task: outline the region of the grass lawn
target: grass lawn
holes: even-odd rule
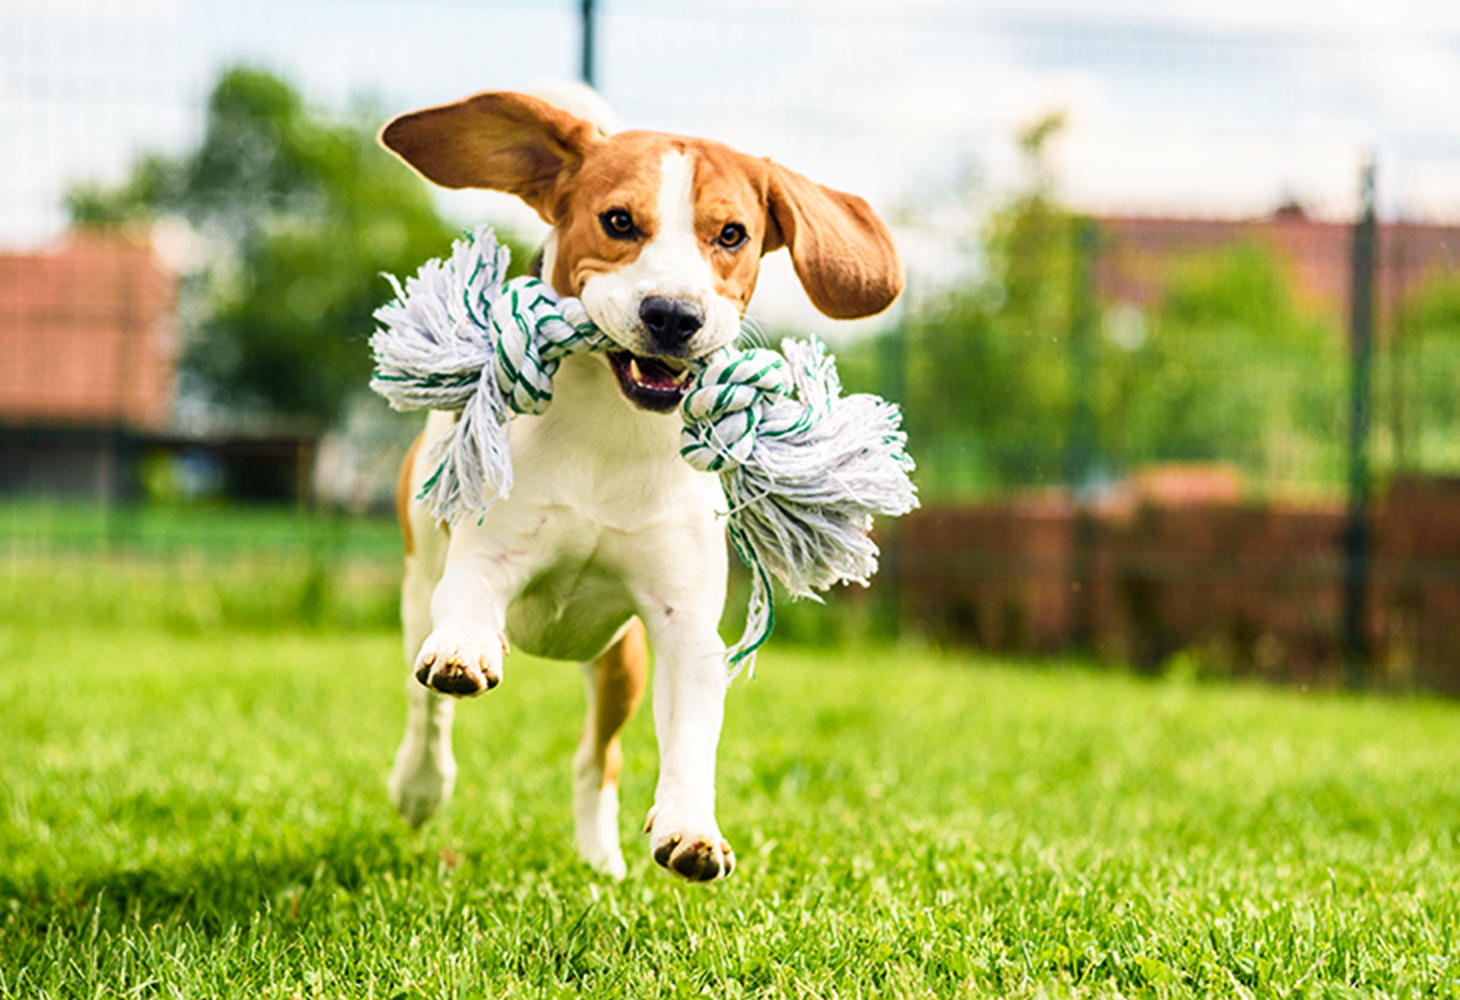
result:
[[[636,830],[651,800],[655,748],[647,710],[627,734],[623,821],[630,874],[620,885],[593,876],[572,855],[568,762],[582,715],[576,670],[513,656],[504,686],[458,711],[459,789],[445,812],[419,833],[402,826],[382,789],[402,720],[404,671],[394,633],[376,628],[213,627],[124,614],[125,599],[99,617],[44,612],[33,593],[28,616],[0,616],[0,992],[15,997],[187,997],[764,996],[1460,996],[1460,704],[1141,681],[1064,666],[1018,667],[957,655],[883,648],[765,654],[757,678],[732,688],[721,754],[720,822],[740,858],[734,877],[718,887],[683,886],[652,863]]]

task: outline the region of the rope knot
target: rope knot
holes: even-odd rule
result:
[[[774,433],[783,420],[774,419],[773,404],[790,396],[796,387],[784,358],[774,350],[758,349],[736,352],[727,349],[717,353],[695,379],[694,387],[687,393],[681,405],[685,425],[682,434],[681,456],[698,470],[713,472],[729,472],[749,460],[759,435]]]
[[[505,403],[516,414],[540,414],[545,412],[552,400],[552,381],[563,358],[581,351],[600,349],[607,345],[606,337],[586,321],[585,313],[576,324],[570,312],[546,284],[537,279],[524,278],[508,283],[492,303],[489,316],[490,327],[495,341],[495,380]]]

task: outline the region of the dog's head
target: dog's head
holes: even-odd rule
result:
[[[622,349],[608,355],[625,395],[640,408],[663,412],[677,407],[685,387],[686,362],[732,343],[756,284],[762,254],[787,246],[797,274],[815,307],[832,318],[858,318],[884,310],[902,289],[902,269],[888,230],[862,199],[823,187],[770,161],[752,157],[710,141],[639,130],[604,136],[595,126],[537,98],[499,91],[402,115],[382,129],[381,142],[429,180],[450,188],[477,187],[510,192],[525,201],[551,226],[543,275],[560,294],[580,297],[591,319]]]

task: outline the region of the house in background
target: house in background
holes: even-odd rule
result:
[[[163,266],[147,240],[117,233],[72,232],[49,252],[0,254],[0,494],[120,501],[141,495],[143,462],[156,457],[163,466],[184,472],[184,490],[215,492],[237,499],[285,501],[309,498],[316,438],[310,432],[234,429],[218,432],[179,431],[174,416],[179,341],[177,276]]]
[[[171,425],[177,353],[177,278],[164,270],[147,244],[119,235],[72,233],[52,252],[0,255],[0,491],[115,499],[136,491],[139,458],[149,436],[165,433]]]

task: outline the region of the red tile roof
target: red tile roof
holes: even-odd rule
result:
[[[176,277],[164,271],[147,243],[118,235],[73,233],[52,251],[29,254],[0,254],[0,422],[161,429],[170,422],[176,367]]]

